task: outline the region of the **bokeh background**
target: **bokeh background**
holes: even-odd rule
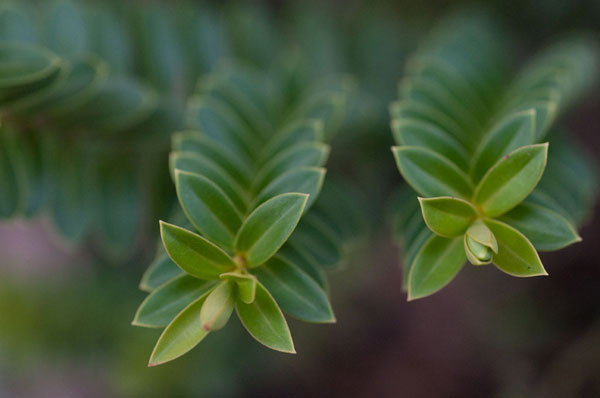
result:
[[[348,75],[356,86],[357,111],[347,120],[333,144],[330,174],[353,182],[366,224],[364,239],[352,253],[345,267],[331,276],[331,296],[337,319],[336,325],[311,325],[289,320],[298,355],[289,356],[271,351],[253,342],[236,319],[181,359],[153,369],[145,366],[159,332],[129,325],[144,294],[136,288],[143,272],[153,257],[158,229],[155,212],[139,223],[139,238],[122,256],[105,256],[89,238],[73,244],[59,235],[45,212],[31,219],[18,218],[0,223],[0,396],[25,397],[273,396],[482,397],[600,397],[600,226],[600,206],[581,230],[583,242],[541,257],[551,277],[530,279],[511,278],[488,267],[466,267],[451,285],[432,297],[408,304],[401,288],[400,252],[392,236],[388,209],[390,197],[402,183],[388,148],[392,144],[386,105],[394,98],[405,60],[440,18],[467,3],[448,1],[271,1],[233,2],[129,1],[117,2],[27,2],[27,15],[33,26],[43,26],[53,7],[79,10],[84,33],[102,13],[118,20],[131,62],[120,72],[154,88],[171,107],[182,108],[195,80],[216,69],[222,60],[247,63],[266,70],[288,58],[300,63],[306,76]],[[505,27],[515,44],[513,58],[521,61],[552,40],[572,30],[585,30],[600,40],[600,3],[593,0],[488,1],[483,6]],[[594,90],[561,121],[594,159],[600,157],[600,91]],[[171,68],[166,80],[141,67],[141,48],[150,41],[158,47],[157,56],[185,60]],[[191,48],[169,45],[169,32],[181,30],[177,17],[194,9],[193,32],[185,30],[172,35],[203,43],[193,67],[183,67]],[[139,32],[145,29],[162,32],[151,40]],[[155,163],[166,163],[159,150]],[[167,182],[165,197],[173,196]]]

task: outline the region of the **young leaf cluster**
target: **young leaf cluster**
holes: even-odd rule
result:
[[[344,244],[349,238],[338,226],[355,225],[344,199],[336,202],[337,210],[322,205],[311,208],[321,191],[329,149],[325,141],[332,133],[343,109],[345,95],[343,89],[309,90],[299,99],[290,101],[280,86],[275,86],[264,76],[249,70],[233,69],[207,77],[199,85],[199,92],[190,99],[187,118],[190,129],[174,134],[169,164],[185,220],[181,226],[161,221],[160,226],[165,255],[160,256],[145,274],[141,287],[152,292],[141,305],[134,320],[135,325],[165,328],[151,356],[150,365],[157,365],[172,360],[190,350],[210,333],[224,327],[234,311],[251,336],[269,348],[285,352],[294,352],[294,345],[282,310],[299,319],[310,322],[327,323],[336,321],[326,292],[327,286],[323,270],[337,266],[341,262]]]
[[[524,202],[536,188],[545,170],[548,157],[548,143],[541,143],[557,115],[588,86],[595,67],[595,50],[584,39],[573,39],[552,46],[539,55],[511,80],[506,61],[506,43],[484,20],[462,15],[446,20],[409,62],[406,74],[399,87],[399,100],[391,105],[393,135],[397,144],[393,151],[400,173],[417,194],[424,223],[418,220],[403,223],[410,238],[405,249],[409,301],[433,294],[452,280],[467,260],[474,265],[493,264],[507,274],[521,277],[547,275],[536,250],[555,250],[580,240],[572,221],[545,204]]]

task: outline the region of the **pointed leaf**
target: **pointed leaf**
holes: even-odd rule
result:
[[[245,256],[248,267],[254,267],[263,263],[273,255],[289,237],[299,221],[308,198],[307,194],[293,193],[287,193],[272,198],[260,206],[250,214],[241,227],[235,241],[235,252]]]
[[[531,109],[530,110],[516,113],[501,121],[492,129],[484,140],[480,148],[477,152],[471,174],[474,181],[480,181],[487,171],[502,157],[516,149],[532,143],[534,138],[535,126],[535,110]]]
[[[449,239],[433,235],[425,244],[421,249],[415,258],[409,274],[408,295],[408,301],[428,296],[438,291],[448,284],[457,274],[465,263],[466,257],[463,247],[463,239],[460,237]]]
[[[551,209],[531,203],[523,203],[507,213],[501,216],[499,220],[512,226],[517,229],[527,237],[537,250],[542,251],[550,251],[560,249],[581,240],[575,229],[567,219]]]
[[[492,167],[485,175],[477,187],[474,197],[474,203],[480,207],[484,214],[490,217],[496,217],[506,212],[516,206],[528,196],[538,183],[543,173],[546,164],[548,143],[522,147],[510,153]]]
[[[328,289],[327,279],[324,271],[319,266],[315,259],[305,250],[299,247],[289,240],[287,241],[277,253],[276,256],[288,262],[293,264],[301,269],[313,279],[323,290],[327,291]]]
[[[316,142],[305,142],[293,146],[280,153],[263,166],[256,178],[256,182],[253,188],[255,192],[259,192],[268,184],[279,176],[289,171],[299,167],[308,166],[319,167],[324,164],[329,154],[329,146],[325,144]]]
[[[281,175],[264,188],[258,195],[254,202],[253,208],[263,203],[267,200],[280,194],[292,192],[304,193],[309,195],[307,203],[305,207],[305,211],[309,209],[311,205],[317,197],[322,186],[326,170],[324,168],[312,167],[300,167]]]
[[[262,266],[252,270],[258,279],[271,293],[283,311],[296,318],[309,322],[335,322],[335,318],[327,296],[321,287],[307,274],[298,267],[278,257],[274,257]]]
[[[209,240],[227,249],[232,249],[234,238],[242,223],[241,218],[234,205],[219,187],[207,178],[197,174],[175,170],[177,194],[182,207],[187,217],[198,231]]]
[[[236,311],[242,323],[251,336],[259,342],[272,349],[288,353],[296,353],[288,326],[283,314],[275,301],[271,295],[262,284],[257,283],[255,300],[252,304],[248,304],[238,301],[236,305]]]
[[[187,113],[187,118],[188,124],[196,128],[212,140],[219,143],[222,146],[234,150],[237,157],[243,158],[245,162],[249,161],[257,151],[257,143],[253,138],[251,134],[247,134],[247,130],[236,113],[216,100],[202,96],[193,96],[188,100]]]
[[[233,272],[225,273],[220,275],[220,279],[234,282],[237,285],[238,297],[241,301],[247,304],[251,304],[255,298],[256,288],[256,284],[257,280],[255,276],[251,274],[243,273],[236,271]]]
[[[449,238],[458,236],[464,233],[477,216],[476,209],[468,202],[458,198],[450,197],[422,198],[418,197],[425,222],[430,229],[438,235]]]
[[[502,271],[510,275],[521,277],[539,276],[547,274],[534,247],[524,235],[509,225],[495,220],[487,220],[486,224],[493,232],[498,242],[498,253],[493,255],[493,263]]]
[[[398,167],[405,180],[421,195],[427,197],[450,196],[465,198],[469,198],[472,192],[472,186],[467,176],[456,166],[448,160],[440,155],[434,152],[424,148],[405,146],[392,148],[396,161]]]
[[[173,151],[199,154],[217,164],[242,186],[247,188],[250,178],[250,174],[252,167],[242,158],[236,155],[218,143],[196,131],[187,131],[183,132],[179,132],[173,135],[172,143]]]
[[[314,214],[309,212],[298,225],[290,239],[290,243],[299,247],[310,253],[310,255],[320,267],[327,268],[335,268],[342,260],[343,255],[342,250],[342,242],[328,224],[322,221],[319,217]]]
[[[411,269],[415,259],[427,241],[434,235],[422,220],[420,226],[414,238],[410,241],[406,240],[402,241],[403,253],[402,259],[403,263],[403,274],[402,289],[407,292],[408,292],[409,277]]]
[[[143,274],[140,284],[140,289],[147,292],[151,292],[164,283],[178,276],[182,275],[184,271],[176,265],[166,253],[160,253]]]
[[[193,301],[206,294],[216,285],[213,281],[203,281],[188,275],[181,275],[167,282],[148,295],[138,309],[132,324],[136,326],[151,327],[164,327],[168,325],[178,313]]]
[[[201,309],[208,295],[204,295],[193,302],[181,311],[165,329],[162,333],[152,353],[148,366],[155,366],[175,359],[191,350],[210,333],[203,329],[200,318]]]
[[[161,221],[160,224],[162,241],[167,252],[173,261],[182,269],[191,275],[201,279],[218,279],[220,274],[234,269],[236,265],[232,259],[222,250],[217,246],[200,236],[183,228]]]
[[[323,125],[321,121],[317,120],[307,120],[303,119],[298,122],[292,124],[288,126],[283,130],[272,138],[267,146],[264,150],[264,155],[260,158],[269,159],[290,147],[303,142],[308,142],[321,141],[323,137]]]
[[[0,45],[0,103],[4,104],[9,103],[28,95],[52,84],[59,75],[63,66],[63,62],[61,58],[46,49],[33,44],[8,42],[2,42]]]
[[[217,164],[204,156],[196,153],[184,152],[171,152],[169,156],[170,169],[173,174],[176,169],[202,175],[216,184],[228,197],[240,212],[245,212],[247,207],[246,199],[244,190],[230,175]]]
[[[392,121],[392,129],[395,140],[398,145],[422,147],[426,148],[438,153],[452,162],[457,166],[463,170],[467,170],[469,154],[461,144],[438,127],[430,123],[420,120],[404,118],[399,118]]]

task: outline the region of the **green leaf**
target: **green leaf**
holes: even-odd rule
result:
[[[310,142],[308,143],[301,143],[289,148],[273,158],[263,166],[257,175],[253,188],[255,192],[259,192],[268,184],[279,176],[289,171],[301,167],[305,166],[321,167],[325,162],[329,153],[329,146],[322,143]]]
[[[247,201],[246,194],[241,186],[224,170],[220,166],[204,156],[200,154],[187,152],[171,152],[169,156],[170,169],[173,174],[176,169],[202,175],[216,184],[228,197],[240,212],[245,212],[247,208]]]
[[[143,210],[140,206],[142,190],[140,186],[134,169],[135,165],[113,159],[99,163],[96,185],[98,185],[96,196],[97,210],[95,223],[100,227],[101,234],[99,241],[103,246],[103,251],[117,259],[122,259],[131,253],[132,248],[139,239]]]
[[[203,96],[193,96],[188,100],[187,107],[187,120],[188,124],[196,128],[213,141],[218,142],[221,146],[234,152],[236,157],[242,158],[244,163],[249,163],[258,152],[257,141],[253,139],[252,135],[248,133],[247,129],[243,124],[238,115],[219,101]]]
[[[250,74],[248,70],[242,71],[238,69],[237,73],[230,71],[214,74],[201,80],[202,88],[204,95],[225,104],[239,119],[242,123],[247,133],[246,138],[256,138],[260,140],[266,135],[270,135],[273,129],[272,120],[267,113],[267,108],[264,102],[266,99],[266,92],[264,85],[259,85],[259,81],[260,75],[254,73]]]
[[[92,25],[94,53],[99,55],[103,59],[110,65],[110,69],[116,73],[126,73],[132,69],[133,60],[135,51],[133,49],[132,40],[127,36],[129,26],[125,27],[125,21],[120,18],[108,10],[100,8],[94,8],[94,17],[88,22]]]
[[[148,366],[155,366],[175,359],[188,352],[207,336],[209,332],[202,327],[200,316],[201,309],[208,295],[204,295],[193,302],[181,311],[165,329],[162,333],[152,353]]]
[[[134,15],[138,17],[138,23],[142,26],[137,30],[138,50],[139,62],[138,67],[147,79],[164,92],[175,93],[187,86],[183,51],[181,42],[177,36],[171,19],[165,15],[165,10],[161,5],[153,3],[142,8]]]
[[[172,260],[182,269],[191,275],[201,279],[218,279],[220,274],[234,269],[236,265],[229,255],[212,243],[199,235],[177,226],[160,221],[160,225],[161,237],[165,248]]]
[[[405,146],[392,148],[399,170],[406,181],[421,195],[427,197],[450,196],[465,198],[470,198],[472,191],[472,186],[467,176],[458,167],[442,156],[430,150],[424,148]]]
[[[339,265],[343,257],[342,248],[343,243],[341,239],[330,226],[314,213],[309,212],[301,221],[288,242],[297,245],[307,251],[319,266],[323,268],[334,268]]]
[[[205,301],[200,314],[201,323],[204,330],[209,331],[216,331],[222,329],[226,324],[230,318],[233,311],[236,296],[233,284],[227,281],[224,281],[215,288],[214,288]]]
[[[258,279],[271,293],[283,311],[296,318],[309,322],[322,322],[326,323],[335,322],[335,318],[327,296],[321,287],[307,274],[298,267],[291,263],[277,257],[274,257],[262,266],[252,270]]]
[[[533,143],[535,128],[535,109],[529,110],[512,114],[507,118],[502,120],[493,127],[482,143],[476,155],[471,174],[474,181],[480,181],[487,171],[503,156],[520,147]]]
[[[496,217],[506,212],[516,206],[530,194],[540,180],[546,164],[548,143],[522,147],[510,153],[492,167],[484,176],[477,188],[474,197],[474,203],[480,207],[484,214],[490,217]]]
[[[140,289],[147,292],[151,292],[164,283],[178,276],[182,275],[184,271],[175,264],[168,255],[168,254],[161,252],[143,274],[140,284]]]
[[[442,85],[428,79],[413,79],[406,77],[399,83],[399,96],[405,101],[430,106],[438,110],[445,116],[460,126],[461,130],[465,132],[476,131],[481,128],[481,123],[471,111],[467,109],[462,101],[456,99],[451,91]]]
[[[390,108],[390,112],[393,118],[413,118],[418,120],[422,120],[428,123],[433,124],[444,131],[448,132],[452,137],[460,142],[464,146],[469,149],[470,141],[466,132],[458,123],[435,107],[427,104],[414,102],[411,100],[402,100],[391,104]]]
[[[289,237],[299,221],[308,198],[307,194],[293,193],[287,193],[272,198],[253,211],[244,222],[239,231],[235,243],[236,254],[244,256],[249,267],[254,267],[263,263],[273,255]]]
[[[590,218],[590,213],[596,200],[600,179],[597,174],[595,160],[585,148],[579,145],[575,146],[572,142],[567,141],[560,137],[552,137],[555,144],[549,149],[548,160],[544,175],[534,191],[526,200],[533,200],[560,213],[569,220],[573,220],[575,224],[581,225],[585,220]]]
[[[547,274],[534,247],[524,235],[514,228],[504,223],[493,220],[487,220],[485,223],[492,231],[498,242],[498,253],[493,256],[493,263],[502,271],[510,275],[521,277],[539,276]]]
[[[328,289],[327,279],[324,271],[319,266],[316,260],[305,249],[298,247],[298,245],[288,240],[277,253],[276,256],[286,261],[295,265],[301,269],[313,279],[323,290],[327,291]]]
[[[469,155],[465,148],[458,142],[438,127],[432,124],[421,120],[404,118],[393,119],[391,124],[392,130],[396,143],[400,145],[422,147],[432,150],[438,153],[452,162],[457,166],[463,170],[467,170]]]
[[[326,171],[324,168],[312,167],[301,167],[290,171],[282,175],[273,181],[260,192],[254,202],[252,209],[271,198],[284,193],[293,192],[304,193],[309,195],[304,211],[307,211],[317,197],[322,186]]]
[[[23,209],[23,216],[27,218],[33,217],[39,214],[48,204],[50,192],[52,161],[50,152],[48,149],[48,140],[45,135],[46,131],[37,132],[29,134],[22,132],[20,134],[21,140],[21,150],[12,153],[15,156],[20,156],[24,171],[21,183],[25,183],[27,192]],[[10,189],[14,190],[15,183]],[[0,219],[2,212],[0,209]],[[9,204],[11,199],[8,198]]]
[[[102,60],[92,55],[86,55],[70,61],[68,72],[66,78],[52,94],[42,102],[26,110],[29,112],[42,112],[58,120],[67,119],[72,116],[73,110],[79,108],[92,99],[107,77],[108,73],[108,67]]]
[[[220,278],[223,280],[235,282],[238,289],[238,298],[243,302],[247,304],[251,304],[255,298],[256,288],[256,284],[257,280],[255,276],[251,274],[236,272],[238,271],[226,273],[220,275]]]
[[[428,227],[435,233],[441,236],[450,238],[458,236],[464,233],[472,222],[477,216],[477,210],[468,202],[459,198],[449,197],[425,198],[418,197],[424,219]]]
[[[402,243],[403,253],[403,269],[402,276],[403,274],[402,289],[407,292],[408,292],[409,277],[411,269],[415,259],[425,244],[434,235],[429,229],[423,221],[421,217],[418,218],[421,219],[421,227],[415,235],[415,237],[410,241],[405,239]]]
[[[132,324],[136,326],[151,327],[164,327],[168,325],[178,313],[193,301],[207,294],[216,284],[212,281],[203,281],[188,275],[181,275],[168,281],[148,295],[139,307],[133,320]]]
[[[31,21],[26,13],[27,8],[22,7],[21,3],[18,7],[15,3],[9,2],[4,2],[0,7],[0,39],[4,41],[33,42],[36,40],[34,29]]]
[[[232,249],[234,238],[242,223],[241,218],[234,205],[217,185],[205,177],[197,174],[176,170],[176,188],[180,203],[187,217],[201,234],[211,241],[227,249]]]
[[[83,239],[91,225],[93,213],[93,202],[91,198],[93,194],[93,178],[90,164],[84,158],[83,152],[76,146],[62,146],[57,154],[57,162],[53,177],[56,178],[52,192],[51,205],[54,224],[63,237],[72,242],[78,242]],[[57,137],[52,145],[59,145],[60,138]]]
[[[61,72],[63,66],[63,62],[59,57],[43,48],[32,44],[4,42],[0,44],[0,104],[6,104],[28,95],[48,86],[57,79]]]
[[[172,142],[173,151],[197,154],[209,159],[220,166],[224,170],[236,181],[243,187],[248,187],[250,179],[250,173],[253,169],[251,165],[241,157],[237,155],[215,141],[195,131],[187,131],[183,132],[179,132],[173,135]]]
[[[449,239],[434,235],[423,246],[415,258],[410,270],[408,288],[408,300],[414,300],[428,296],[438,291],[448,284],[457,274],[465,263],[466,257],[463,247],[463,239],[460,237]]]
[[[236,302],[236,311],[242,323],[251,336],[259,342],[272,349],[283,352],[290,353],[295,353],[293,342],[287,323],[283,314],[274,299],[261,283],[257,283],[255,301],[251,304],[246,304],[240,301]]]
[[[77,108],[77,112],[71,112],[68,119],[63,120],[69,129],[81,129],[108,132],[119,132],[131,128],[145,119],[155,109],[158,99],[157,94],[151,89],[134,80],[123,77],[112,76],[102,82],[91,99]]]
[[[14,149],[16,144],[14,131],[10,131],[5,128],[0,127],[0,215],[0,219],[6,219],[14,215],[18,208],[21,200],[20,196],[20,192],[17,188],[19,183],[17,168],[13,157],[15,153]]]
[[[338,92],[329,92],[325,91],[307,97],[296,107],[292,117],[302,119],[314,119],[322,121],[324,136],[327,138],[331,138],[337,130],[342,120],[347,100],[346,95]]]
[[[551,209],[531,203],[523,203],[501,216],[499,220],[514,227],[527,237],[537,250],[542,251],[550,251],[560,249],[581,240],[575,229],[567,219]]]
[[[260,158],[267,160],[286,150],[287,148],[292,147],[300,143],[307,142],[321,141],[323,138],[323,125],[321,121],[317,120],[306,120],[302,119],[289,125],[274,136],[269,142],[263,153],[265,154]]]
[[[52,3],[49,10],[47,10],[47,18],[45,25],[46,29],[43,33],[47,41],[47,45],[54,51],[62,55],[71,55],[84,52],[88,49],[88,32],[81,8],[76,2],[60,1]]]

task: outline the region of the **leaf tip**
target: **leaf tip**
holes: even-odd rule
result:
[[[407,302],[411,302],[416,300],[420,298],[421,297],[417,297],[412,295],[411,294],[410,290],[407,295],[407,299],[406,300]]]

